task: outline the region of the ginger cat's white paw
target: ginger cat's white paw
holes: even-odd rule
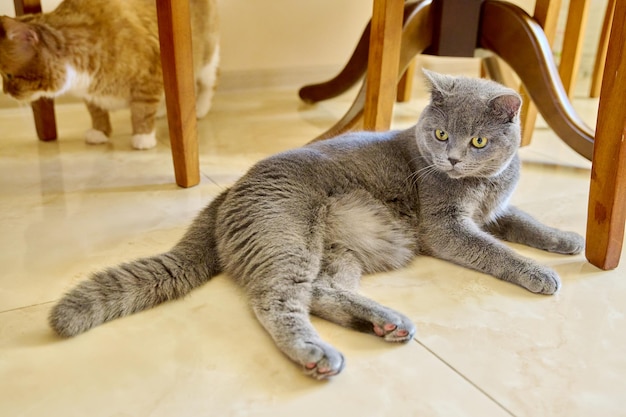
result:
[[[157,142],[155,132],[152,132],[148,134],[137,134],[132,136],[132,141],[131,141],[133,148],[141,150],[150,149],[156,146]]]
[[[85,135],[85,139],[86,143],[91,144],[99,144],[106,143],[108,142],[108,138],[105,133],[99,130],[94,129],[90,129],[86,131]]]

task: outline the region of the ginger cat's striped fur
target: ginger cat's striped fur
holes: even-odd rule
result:
[[[102,143],[107,141],[112,131],[108,111],[129,106],[132,120],[132,146],[137,149],[147,149],[156,146],[154,123],[163,95],[163,83],[160,58],[155,0],[65,0],[51,13],[23,16],[15,19],[5,16],[0,17],[0,72],[2,76],[4,92],[21,101],[32,101],[42,97],[56,97],[65,93],[71,93],[84,99],[92,119],[92,128],[86,132],[85,140],[89,143]],[[216,0],[191,0],[192,30],[198,117],[203,117],[209,111],[216,79],[219,57],[219,42]]]

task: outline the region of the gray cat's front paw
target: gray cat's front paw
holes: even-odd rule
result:
[[[556,253],[572,255],[580,253],[584,249],[585,245],[585,239],[580,235],[574,232],[562,232],[558,238],[555,247],[550,250]]]
[[[307,348],[305,353],[305,357],[302,361],[305,374],[320,380],[339,374],[342,370],[345,364],[344,358],[342,354],[331,346],[325,343],[321,342],[316,343],[312,342],[306,342]]]
[[[535,293],[551,295],[556,293],[559,289],[561,285],[560,278],[556,272],[549,268],[539,265],[537,266],[530,266],[527,270],[523,271],[521,277],[517,283],[532,292]]]

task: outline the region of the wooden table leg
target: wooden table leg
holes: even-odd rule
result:
[[[368,63],[366,79],[366,98],[364,112],[364,130],[382,131],[389,129],[395,99],[398,77],[403,21],[404,0],[376,0],[374,4],[371,26],[371,32]]]
[[[52,99],[43,98],[31,103],[35,124],[37,134],[40,140],[45,141],[49,141],[57,139],[57,132],[54,108],[54,103]],[[14,4],[16,15],[42,13],[41,5],[39,0],[14,0]]]
[[[361,80],[367,71],[368,59],[370,42],[371,24],[371,20],[366,26],[351,56],[341,71],[331,79],[320,83],[306,85],[299,90],[299,95],[302,100],[307,103],[314,103],[336,97],[345,92]],[[411,78],[417,66],[413,64],[408,66],[402,78],[398,84],[398,101],[409,101],[411,92]],[[411,15],[417,6],[416,2],[405,2],[404,7],[404,19],[405,23],[410,19]]]
[[[612,269],[618,266],[624,238],[624,226],[626,219],[626,81],[626,2],[617,0],[609,42],[601,91],[592,166],[587,225],[586,255],[589,262],[602,269]]]
[[[548,124],[562,140],[574,150],[588,159],[592,159],[594,133],[579,117],[572,106],[560,80],[556,66],[553,61],[551,49],[543,31],[536,21],[520,8],[510,3],[496,0],[486,0],[483,7],[479,40],[479,46],[494,52],[511,66],[520,78],[526,89]]]
[[[170,138],[176,181],[180,187],[190,187],[199,183],[199,163],[193,67],[192,58],[191,36],[189,2],[174,0],[157,0],[157,9],[161,55]]]
[[[402,29],[401,46],[399,57],[398,72],[393,79],[397,80],[414,58],[432,44],[432,38],[434,23],[434,18],[431,8],[431,0],[420,0],[406,5],[405,12],[405,23]],[[317,137],[313,141],[324,140],[352,130],[364,130],[364,115],[366,104],[366,82],[364,82],[352,105],[340,120],[328,130]],[[393,92],[395,92],[395,81],[390,100],[390,107],[393,107]]]
[[[307,103],[314,103],[336,97],[345,92],[362,79],[367,69],[369,41],[370,37],[370,29],[371,23],[368,22],[351,56],[345,66],[336,76],[329,80],[319,83],[306,85],[300,89],[298,93],[300,98]]]

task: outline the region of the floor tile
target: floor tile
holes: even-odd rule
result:
[[[128,110],[113,113],[114,137],[103,146],[87,146],[81,137],[90,124],[82,104],[57,105],[59,141],[45,144],[35,140],[30,108],[0,109],[0,266],[0,414],[10,416],[185,416],[212,415],[229,416],[364,415],[569,417],[597,415],[622,416],[626,369],[623,352],[626,347],[626,260],[614,271],[601,271],[588,264],[583,255],[560,256],[512,244],[513,249],[558,270],[564,286],[556,296],[538,296],[496,279],[431,258],[417,258],[407,269],[363,278],[362,293],[409,315],[419,327],[415,342],[396,347],[314,318],[321,335],[347,355],[346,371],[328,383],[309,380],[276,349],[249,310],[239,290],[223,275],[183,299],[100,327],[71,340],[59,340],[48,328],[46,318],[53,301],[91,272],[127,260],[167,250],[181,236],[197,212],[261,158],[306,143],[332,125],[348,108],[355,90],[334,100],[313,105],[301,104],[293,87],[267,90],[218,92],[210,116],[199,122],[201,184],[186,190],[175,187],[165,119],[157,123],[158,147],[147,151],[131,150]],[[531,145],[521,150],[524,172],[511,202],[548,224],[584,234],[591,163],[565,146],[540,120]],[[395,105],[394,128],[411,127],[426,102],[420,86],[412,102]],[[596,100],[577,99],[574,104],[587,124],[594,125]]]
[[[53,335],[45,322],[49,304],[20,309],[0,315],[0,401],[3,405],[3,415],[26,417],[33,416],[196,416],[200,415],[233,416],[287,416],[350,415],[386,416],[390,415],[505,416],[509,414],[483,393],[417,343],[390,345],[372,336],[356,333],[319,320],[315,324],[324,338],[344,352],[348,365],[341,376],[325,383],[309,379],[275,348],[246,305],[239,289],[224,276],[219,276],[185,299],[104,325],[71,340],[62,340]]]

